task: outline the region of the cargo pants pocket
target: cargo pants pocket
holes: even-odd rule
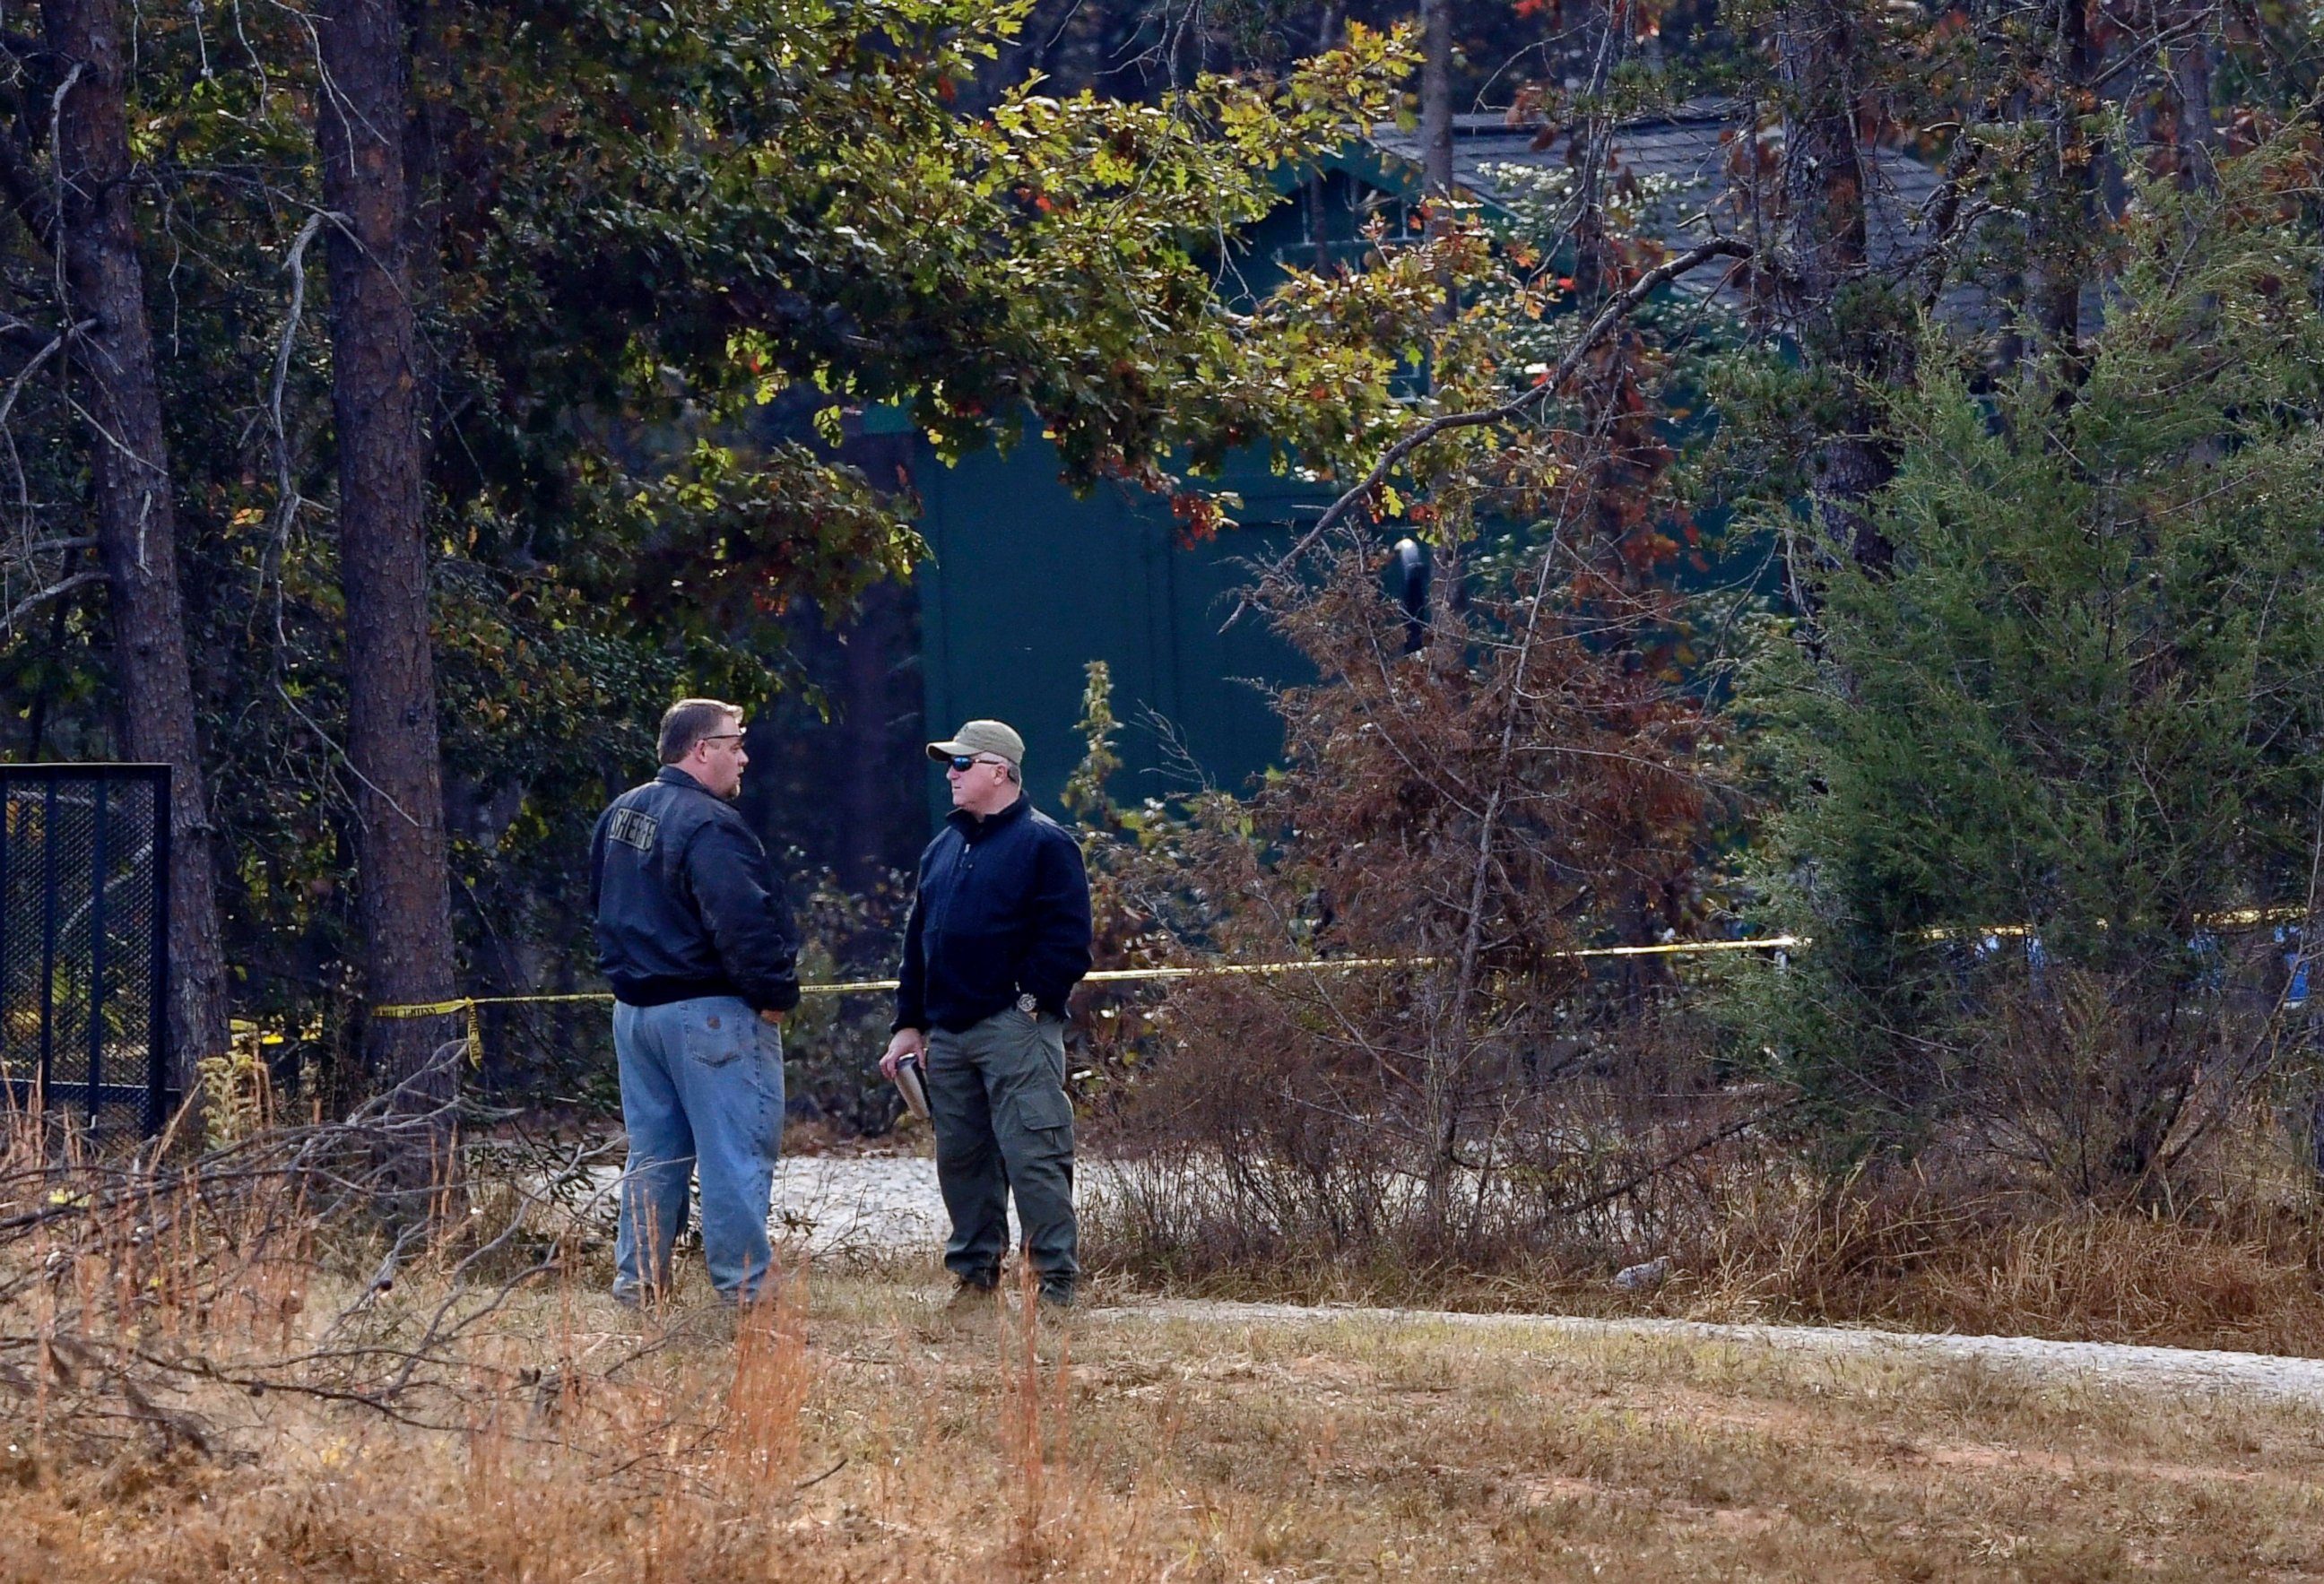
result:
[[[1044,1083],[1037,1082],[1025,1084],[1017,1091],[1014,1107],[1018,1126],[1032,1131],[1044,1133],[1071,1127],[1073,1118],[1070,1101],[1061,1090]]]
[[[1074,1119],[1071,1103],[1064,1089],[1064,1064],[1061,1025],[1056,1020],[1010,1013],[1020,1028],[1010,1091],[1017,1126],[1042,1135],[1070,1127]]]

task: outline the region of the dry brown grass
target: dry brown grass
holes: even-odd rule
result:
[[[1884,1184],[1818,1183],[1795,1170],[1737,1173],[1674,1229],[1670,1248],[1682,1276],[1654,1300],[1660,1308],[1692,1317],[1876,1323],[1901,1329],[2017,1335],[2324,1356],[2324,1211],[2312,1184],[2280,1176],[2225,1181],[2172,1211],[2060,1202],[2048,1197],[1906,1173]]]
[[[1709,1318],[1768,1317],[1875,1322],[1907,1329],[2156,1344],[2324,1356],[2324,1294],[2314,1261],[2318,1230],[2303,1219],[2194,1214],[2171,1218],[2130,1211],[2038,1206],[2006,1202],[1881,1214],[1877,1207],[1851,1206],[1804,1220],[1788,1237],[1741,1223],[1726,1228],[1698,1292],[1670,1294]]]
[[[0,1491],[0,1577],[62,1580],[963,1579],[1723,1579],[2086,1580],[2324,1578],[2324,1416],[2288,1407],[2037,1386],[1987,1369],[1899,1360],[1824,1359],[1664,1339],[1623,1341],[1353,1320],[1271,1328],[1101,1316],[1028,1339],[1008,1309],[953,1321],[936,1309],[932,1270],[882,1279],[824,1272],[733,1334],[714,1311],[636,1317],[579,1279],[521,1296],[469,1335],[474,1383],[404,1423],[362,1406],[209,1387],[182,1400],[210,1429],[208,1454],[147,1434],[104,1444],[38,1431],[18,1401]],[[273,1357],[279,1336],[220,1325],[212,1352]],[[434,1296],[416,1277],[394,1302],[418,1307]]]
[[[1537,1329],[1342,1319],[1204,1323],[1128,1310],[1028,1331],[1026,1290],[961,1318],[942,1312],[933,1262],[886,1271],[793,1268],[779,1300],[740,1316],[713,1305],[695,1267],[666,1311],[641,1315],[611,1303],[603,1228],[527,1191],[534,1167],[431,1195],[446,1233],[382,1263],[388,1229],[364,1211],[364,1136],[290,1129],[166,1169],[48,1156],[37,1128],[0,1138],[0,1579],[122,1580],[803,1580],[1499,1579],[2176,1579],[2324,1578],[2324,1413],[2274,1404],[2059,1386],[1931,1359],[1810,1357],[1692,1340],[1548,1337]],[[1981,1303],[1999,1322],[2112,1304],[2126,1329],[2190,1311],[2163,1286],[2202,1260],[2224,1325],[2294,1301],[2263,1274],[2282,1254],[2156,1220],[2056,1229],[1836,1210],[1820,1220],[1770,1187],[1653,1304],[1776,1308],[1807,1295],[1928,1291],[1953,1314]],[[2137,1262],[2176,1237],[2194,1241],[2144,1275]],[[337,1211],[318,1208],[331,1182],[352,1184]]]
[[[1821,1323],[2196,1347],[2324,1357],[2324,1194],[2255,1148],[2242,1158],[2270,1169],[2217,1180],[2170,1211],[2069,1203],[2013,1185],[1904,1171],[1883,1182],[1826,1179],[1792,1155],[1739,1147],[1687,1163],[1620,1218],[1524,1223],[1446,1253],[1420,1228],[1343,1245],[1263,1227],[1197,1163],[1164,1162],[1143,1172],[1132,1199],[1097,1206],[1084,1237],[1100,1266],[1127,1283],[1169,1294],[1291,1302]],[[1619,1266],[1661,1257],[1671,1260],[1672,1279],[1648,1291],[1618,1292],[1609,1279]]]

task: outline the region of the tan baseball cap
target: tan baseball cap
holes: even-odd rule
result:
[[[964,723],[950,740],[928,742],[926,750],[931,760],[943,761],[956,756],[995,755],[1013,764],[1021,766],[1025,748],[1019,733],[1003,723],[989,720],[973,720]]]

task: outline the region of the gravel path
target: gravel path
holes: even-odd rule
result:
[[[773,1193],[773,1231],[778,1238],[803,1244],[813,1254],[890,1253],[940,1248],[950,1229],[931,1158],[895,1155],[785,1156],[779,1162]]]
[[[2013,1337],[1913,1333],[1846,1328],[1692,1322],[1665,1319],[1607,1319],[1340,1306],[1314,1308],[1273,1303],[1164,1300],[1090,1312],[1092,1318],[1215,1324],[1326,1324],[1349,1320],[1463,1328],[1529,1330],[1566,1337],[1625,1339],[1656,1335],[1830,1356],[1935,1358],[1975,1361],[2030,1374],[2046,1382],[2080,1381],[2255,1395],[2324,1406],[2324,1359],[2220,1351]]]
[[[1130,1307],[1092,1310],[1093,1319],[1221,1324],[1325,1324],[1352,1320],[1462,1327],[1527,1328],[1563,1336],[1619,1338],[1657,1335],[1825,1355],[1920,1357],[1978,1361],[2056,1381],[2088,1380],[2216,1393],[2237,1393],[2324,1406],[2324,1360],[2245,1353],[2008,1337],[1923,1334],[1845,1328],[1574,1317],[1189,1301],[1158,1301]],[[775,1187],[774,1229],[779,1237],[819,1256],[935,1250],[948,1228],[930,1158],[898,1155],[790,1156],[781,1161]]]

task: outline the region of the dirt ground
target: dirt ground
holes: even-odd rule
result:
[[[1817,1356],[1704,1337],[1591,1335],[1369,1316],[1306,1322],[1106,1312],[1026,1336],[1006,1304],[948,1313],[926,1267],[810,1275],[805,1308],[743,1322],[685,1299],[667,1316],[639,1316],[577,1288],[521,1298],[477,1344],[473,1389],[413,1406],[402,1419],[300,1394],[193,1391],[177,1404],[208,1426],[207,1451],[126,1429],[39,1422],[14,1398],[0,1497],[0,1578],[34,1579],[2324,1579],[2324,1411],[2257,1397],[2034,1378],[1976,1362],[1857,1354]]]

